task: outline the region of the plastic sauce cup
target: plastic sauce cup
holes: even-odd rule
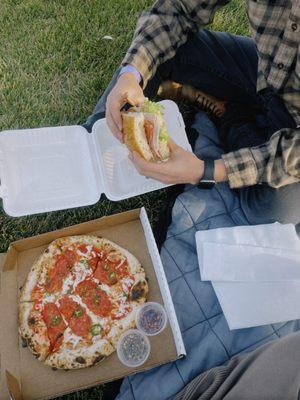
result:
[[[166,312],[164,308],[160,303],[152,302],[147,302],[142,305],[137,312],[136,317],[136,323],[137,329],[145,333],[146,335],[151,336],[157,335],[165,329],[167,322],[167,316]]]
[[[148,358],[150,354],[150,344],[149,340],[145,334],[136,329],[131,329],[122,334],[118,342],[117,347],[117,354],[120,361],[125,365],[129,367],[137,367],[143,364]]]

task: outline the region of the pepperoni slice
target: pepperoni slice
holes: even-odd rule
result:
[[[68,322],[71,330],[77,335],[86,338],[90,337],[90,331],[92,323],[91,318],[87,315],[86,311],[83,307],[68,296],[65,296],[59,300],[60,310]]]
[[[95,253],[95,256],[90,258],[88,261],[89,266],[92,268],[93,272],[95,271],[97,266],[98,262],[105,258],[105,256],[99,249],[94,246],[92,246],[92,252]]]
[[[111,286],[117,283],[117,278],[116,274],[114,270],[107,261],[99,261],[97,265],[97,267],[94,273],[94,278],[98,279],[100,282],[105,284]]]
[[[72,266],[74,265],[78,258],[78,257],[75,251],[70,250],[66,249],[68,250],[65,250],[63,254],[68,261],[68,263]]]
[[[36,284],[33,289],[31,293],[31,300],[36,301],[34,302],[39,302],[43,297],[43,291],[42,287],[41,287],[37,284]]]
[[[88,249],[87,251],[87,246],[83,244],[81,245],[79,245],[78,248],[79,251],[85,254],[86,252],[87,254]]]
[[[111,286],[115,284],[122,278],[129,275],[127,258],[121,263],[119,258],[112,261],[107,258],[104,260],[100,260],[97,265],[97,267],[94,273],[94,277],[104,284]]]
[[[98,287],[96,283],[90,280],[85,280],[78,284],[76,288],[75,293],[79,295],[82,299],[82,300],[91,311],[95,314],[101,317],[105,317],[109,315],[112,309],[112,304],[109,299],[108,295],[102,290]]]
[[[46,303],[42,311],[42,317],[47,327],[47,332],[50,342],[51,347],[51,351],[55,351],[59,349],[60,345],[62,344],[63,336],[64,332],[67,327],[57,306],[53,303]]]
[[[100,257],[95,256],[97,257],[90,258],[88,261],[88,263],[90,267],[93,271],[93,273],[96,269],[98,263],[100,259],[98,258]]]
[[[46,289],[49,293],[53,293],[62,289],[63,281],[69,274],[72,267],[73,266],[70,260],[70,256],[66,256],[65,254],[60,254],[57,258],[54,266],[50,271],[45,284]]]
[[[115,271],[117,275],[118,279],[120,279],[124,277],[129,276],[128,263],[127,259],[126,258],[123,262],[115,267]]]
[[[61,312],[64,316],[65,318],[68,322],[71,320],[72,316],[78,305],[73,299],[66,295],[59,300],[59,308]]]

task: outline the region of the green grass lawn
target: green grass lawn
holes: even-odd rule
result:
[[[138,15],[144,9],[152,4],[152,0],[85,0],[0,0],[0,130],[56,125],[81,124],[90,113],[124,55],[131,39]],[[19,239],[107,215],[138,207],[145,206],[149,214],[152,225],[156,223],[159,211],[165,199],[166,193],[163,190],[120,202],[110,202],[103,196],[97,204],[92,206],[21,218],[10,218],[4,214],[0,207],[0,252],[5,252],[10,242]],[[239,34],[249,34],[243,0],[234,0],[230,5],[217,14],[212,29],[224,30]],[[98,387],[59,398],[66,400],[90,400],[102,398],[102,389]],[[114,37],[111,41],[101,39],[105,34]]]

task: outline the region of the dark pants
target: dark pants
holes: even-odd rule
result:
[[[161,65],[145,89],[145,95],[150,98],[154,97],[161,82],[168,79],[194,86],[212,95],[228,101],[228,107],[225,115],[217,124],[222,144],[225,152],[236,150],[240,148],[256,146],[265,142],[273,133],[282,128],[295,128],[295,123],[279,96],[268,88],[259,93],[256,92],[257,70],[258,59],[254,42],[249,38],[226,33],[203,30],[197,35],[191,34],[185,44],[179,48],[174,58]],[[278,189],[274,189],[265,184],[243,188],[238,190],[243,211],[250,224],[271,223],[275,221],[295,224],[300,232],[300,183],[296,183]],[[90,127],[95,120],[103,116],[105,109],[106,98],[116,81],[118,74],[117,70],[112,81],[96,106],[93,113],[86,122],[86,126]]]

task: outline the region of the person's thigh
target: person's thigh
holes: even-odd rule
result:
[[[298,183],[287,185],[278,189],[271,188],[270,186],[264,185],[257,185],[245,188],[239,190],[240,200],[241,206],[247,219],[250,224],[272,223],[277,221],[283,223],[291,223],[295,225],[300,229],[300,181]]]
[[[146,88],[147,94],[154,96],[160,83],[168,78],[179,83],[191,85],[219,98],[240,103],[252,104],[259,101],[256,91],[257,71],[258,58],[255,45],[252,39],[244,36],[235,35],[224,32],[218,32],[207,30],[202,30],[197,34],[190,34],[186,43],[177,50],[175,57],[163,64],[159,67],[155,76],[149,83]]]

